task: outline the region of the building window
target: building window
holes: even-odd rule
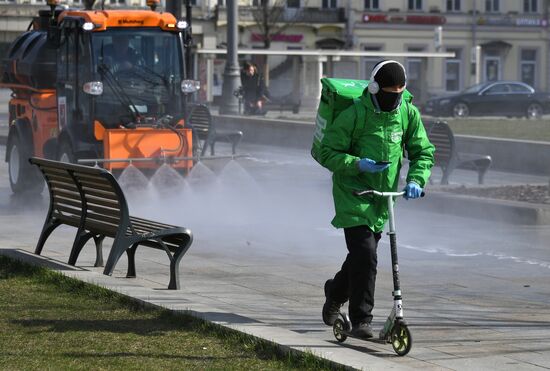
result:
[[[217,5],[221,7],[225,7],[225,0],[218,0],[217,3]]]
[[[408,10],[422,10],[422,0],[409,0],[408,3]]]
[[[536,71],[536,60],[537,54],[536,50],[530,49],[521,49],[520,74],[520,80],[523,82],[535,87],[536,75],[535,77]]]
[[[365,9],[370,10],[379,10],[379,0],[365,0]]]
[[[457,12],[461,10],[461,1],[459,0],[447,0],[446,5],[447,3],[447,9],[445,10],[452,12]]]
[[[499,0],[486,0],[485,3],[485,11],[488,12],[499,12],[500,10],[499,4]]]
[[[337,0],[323,0],[322,3],[322,7],[325,9],[332,8],[330,9],[337,8]]]
[[[300,8],[300,0],[287,0],[287,8]]]
[[[523,11],[526,13],[537,13],[538,11],[538,0],[524,0],[523,3]]]
[[[453,92],[460,91],[461,87],[460,85],[461,81],[461,51],[458,49],[447,49],[448,52],[454,52],[456,57],[446,59],[445,66],[445,83],[446,91]]]

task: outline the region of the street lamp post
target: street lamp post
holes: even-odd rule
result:
[[[237,21],[238,7],[237,0],[227,0],[227,58],[224,73],[222,93],[222,103],[220,107],[220,114],[237,114],[239,106],[237,98],[233,93],[238,89],[240,76],[239,72],[237,44],[238,40],[238,34]]]

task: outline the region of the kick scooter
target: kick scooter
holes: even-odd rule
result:
[[[402,300],[399,277],[399,272],[394,214],[394,202],[393,198],[403,196],[406,192],[381,192],[373,190],[355,191],[354,194],[359,196],[366,195],[373,195],[381,197],[386,197],[388,201],[389,229],[388,233],[390,240],[391,257],[394,289],[393,290],[394,304],[392,310],[379,334],[378,339],[374,338],[364,339],[359,337],[358,339],[380,343],[391,343],[394,350],[399,356],[404,356],[409,352],[412,346],[412,336],[407,324],[403,317]],[[333,332],[335,337],[338,342],[343,342],[349,337],[355,338],[351,333],[351,321],[346,313],[339,312],[339,317],[335,322],[333,326]],[[425,196],[423,191],[421,197]]]

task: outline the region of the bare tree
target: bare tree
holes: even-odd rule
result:
[[[264,45],[264,49],[270,49],[272,41],[275,36],[283,33],[288,28],[297,21],[301,11],[299,8],[287,8],[288,0],[258,0],[258,5],[254,5],[252,11],[252,15],[258,29],[259,36]],[[267,56],[263,56],[263,73],[267,84],[269,80],[269,68],[267,62]],[[291,9],[296,11],[293,15],[289,10]]]
[[[253,6],[252,14],[260,35],[264,44],[264,49],[269,49],[274,36],[282,33],[293,22],[287,21],[285,14],[287,0],[273,0],[271,3],[267,0],[259,0],[259,5]]]

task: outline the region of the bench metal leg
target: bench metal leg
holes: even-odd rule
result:
[[[169,289],[180,290],[179,270],[179,266],[181,259],[185,254],[191,245],[193,239],[188,239],[188,241],[178,247],[178,248],[170,258],[170,281],[168,287]]]
[[[213,142],[212,140],[210,144],[211,152],[211,156],[214,156],[215,154],[215,145],[216,141],[214,139]]]
[[[114,268],[118,262],[123,253],[133,244],[126,239],[117,235],[115,238],[104,269],[103,274],[108,275],[112,275]]]
[[[486,172],[487,174],[488,169],[489,168],[483,168],[478,171],[478,184],[484,184],[484,179]]]
[[[240,142],[242,138],[243,134],[243,133],[239,131],[239,132],[236,133],[231,135],[232,149],[232,154],[235,155],[236,153],[236,148],[237,146]]]
[[[448,185],[449,183],[449,178],[452,171],[453,170],[448,167],[447,167],[443,169],[443,175],[440,184],[443,185]]]
[[[83,231],[79,229],[76,234],[70,254],[68,264],[74,266],[76,263],[78,257],[82,249],[86,243],[92,236],[89,232]]]
[[[89,232],[83,231],[79,231],[76,236],[71,251],[68,263],[70,265],[75,265],[79,255],[83,248],[90,238],[93,238],[96,249],[96,259],[93,267],[99,267],[103,266],[103,261],[102,244],[105,237],[101,235],[96,235]]]
[[[474,160],[474,163],[478,171],[478,181],[479,185],[484,183],[484,178],[489,169],[490,166],[492,162],[491,158],[489,157],[490,158],[486,158]]]
[[[140,243],[135,243],[128,249],[126,251],[128,258],[128,266],[126,278],[134,278],[136,277],[135,260],[135,253],[139,244]]]
[[[48,218],[44,225],[35,249],[35,254],[40,255],[44,245],[46,241],[51,234],[61,223],[57,220],[51,220]]]
[[[106,236],[98,235],[93,237],[96,248],[96,260],[94,266],[95,267],[101,267],[104,265],[103,258],[103,241],[105,237]]]
[[[201,156],[202,158],[205,154],[208,147],[209,143],[208,139],[205,139],[203,145],[201,152]]]

